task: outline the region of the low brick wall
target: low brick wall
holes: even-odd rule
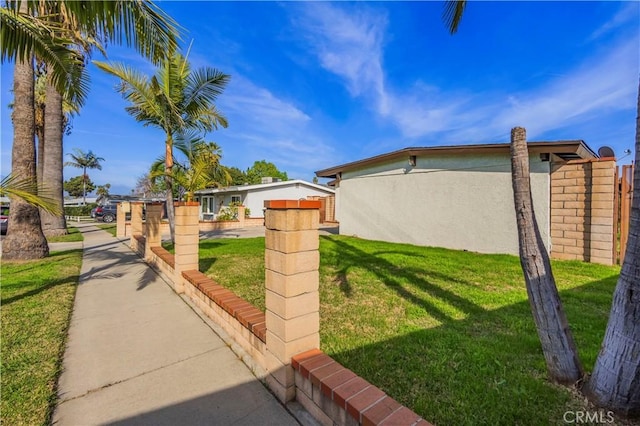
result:
[[[267,311],[263,312],[197,270],[198,266],[199,226],[197,218],[198,205],[194,203],[176,203],[176,255],[172,254],[160,246],[159,211],[149,210],[150,225],[143,235],[137,233],[130,238],[131,248],[164,276],[177,293],[183,293],[209,318],[222,328],[238,346],[238,353],[283,404],[296,399],[320,424],[331,425],[383,424],[392,425],[429,425],[416,414],[401,405],[378,389],[318,350],[319,342],[318,244],[318,203],[313,201],[279,200],[268,202],[266,219],[265,286]],[[138,211],[135,231],[140,232],[142,219]]]
[[[184,285],[185,293],[202,311],[206,315],[225,330],[242,349],[249,354],[257,364],[266,370],[264,357],[266,337],[266,325],[264,313],[229,290],[221,286],[199,271],[183,271],[182,276],[185,281]]]
[[[264,226],[264,218],[248,218],[242,223],[235,221],[199,221],[199,228],[201,232],[208,232],[220,230],[235,229],[247,227],[257,227]],[[162,235],[166,235],[170,233],[169,224],[167,221],[161,223],[160,231]],[[131,237],[131,222],[127,220],[124,224],[124,237]],[[142,232],[145,233],[145,224],[143,221],[142,228]]]
[[[431,425],[414,412],[388,396],[381,390],[347,369],[319,350],[315,349],[294,356],[291,361],[295,372],[296,394],[296,400],[323,425],[415,425],[426,426]]]

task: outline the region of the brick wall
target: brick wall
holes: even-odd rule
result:
[[[595,160],[575,160],[553,164],[551,176],[551,257],[558,259],[569,259],[614,265],[615,219],[616,163],[611,157]]]

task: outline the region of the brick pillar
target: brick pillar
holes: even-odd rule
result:
[[[265,202],[266,247],[265,254],[266,318],[266,342],[267,350],[265,356],[266,366],[270,373],[266,378],[271,389],[283,403],[295,398],[294,372],[291,366],[292,356],[310,349],[319,348],[319,242],[318,231],[320,202],[305,200],[272,200]]]
[[[183,271],[199,269],[198,257],[199,243],[199,202],[175,202],[175,275],[174,279],[175,291],[178,293],[184,293],[184,288],[182,274]]]
[[[135,236],[143,234],[142,216],[144,203],[142,202],[130,202],[131,210],[131,230],[130,245],[133,250],[136,251],[138,250],[138,245]]]
[[[145,252],[145,258],[149,258],[151,254],[151,247],[157,247],[161,245],[161,219],[163,211],[163,202],[157,203],[148,203],[146,206],[146,213],[145,236],[146,241]]]
[[[126,236],[126,214],[128,209],[126,207],[130,204],[121,202],[117,203],[116,226],[116,237],[121,238]]]

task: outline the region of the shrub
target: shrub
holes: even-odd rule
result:
[[[64,206],[64,214],[68,216],[88,216],[91,214],[91,210],[98,205],[94,203],[91,203],[84,206]]]

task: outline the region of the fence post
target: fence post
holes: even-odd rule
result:
[[[295,398],[294,372],[291,363],[292,356],[305,351],[319,347],[319,245],[318,228],[320,202],[305,200],[265,200],[265,223],[266,227],[265,240],[266,331],[266,348],[265,359],[268,372],[267,381],[271,389],[283,403]]]
[[[131,227],[130,246],[134,251],[138,251],[138,242],[135,237],[143,234],[143,229],[142,218],[143,208],[144,202],[130,202],[131,210]]]
[[[125,203],[120,202],[117,203],[116,226],[116,237],[121,238],[126,236],[126,214]]]
[[[151,257],[151,247],[157,247],[161,245],[161,220],[163,209],[163,202],[158,202],[156,203],[147,203],[146,208],[145,242],[145,259],[149,260]]]
[[[245,206],[238,206],[237,208],[237,212],[239,224],[240,227],[244,227],[245,217]]]
[[[199,245],[199,202],[176,202],[175,204],[175,265],[174,288],[177,293],[184,293],[184,287],[182,275],[182,271],[195,270],[199,269],[198,257]]]

